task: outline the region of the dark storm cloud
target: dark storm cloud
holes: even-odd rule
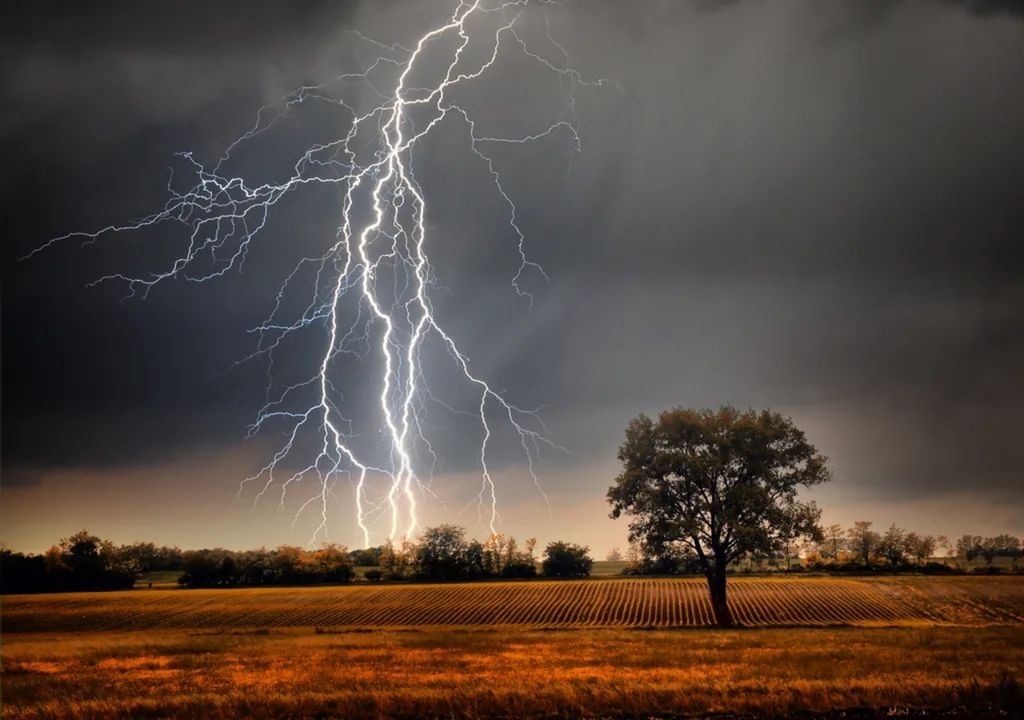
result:
[[[1006,14],[1016,16],[1024,16],[1024,6],[1017,0],[942,0],[945,4],[963,9],[973,15],[982,17]],[[868,3],[846,3],[847,7],[842,10],[852,14],[852,18],[881,18],[892,9],[908,0],[876,0]],[[714,12],[735,6],[744,0],[693,0],[694,6],[697,10]]]
[[[180,0],[170,4],[138,3],[126,4],[113,0],[104,0],[87,4],[49,0],[30,3],[10,3],[5,9],[5,44],[18,48],[38,48],[61,54],[79,55],[131,51],[147,54],[179,53],[222,57],[226,55],[256,56],[277,52],[293,53],[301,39],[322,40],[329,37],[354,9],[355,1],[314,0],[290,7],[274,0],[253,0],[242,5],[212,4],[196,0]]]
[[[4,479],[7,484],[38,477],[47,466],[127,463],[172,457],[191,445],[240,438],[252,416],[252,389],[260,380],[253,367],[219,375],[242,355],[254,317],[252,286],[230,284],[197,294],[182,285],[145,303],[121,302],[123,287],[83,288],[84,284],[116,267],[148,271],[172,238],[160,232],[111,249],[101,243],[89,251],[62,251],[39,262],[17,262],[18,257],[48,237],[143,215],[161,204],[173,153],[191,147],[202,153],[221,146],[250,122],[256,108],[321,73],[340,34],[347,29],[355,3],[304,3],[301,12],[274,2],[247,3],[243,6],[189,2],[167,5],[108,3],[55,3],[7,4],[3,11],[0,130],[9,170],[0,180],[4,201]]]
[[[610,459],[628,417],[676,404],[774,406],[799,414],[832,407],[834,455],[871,459],[847,465],[843,483],[887,498],[973,487],[1019,501],[1024,452],[1015,438],[1024,398],[1024,296],[1018,288],[1024,218],[1024,97],[1015,89],[1024,59],[1024,28],[1016,3],[837,3],[653,2],[647,5],[595,0],[552,11],[552,27],[585,73],[618,79],[623,92],[585,90],[578,100],[585,153],[572,157],[557,140],[499,156],[534,255],[553,278],[549,286],[533,278],[538,303],[528,310],[508,287],[515,257],[508,237],[486,234],[504,221],[481,168],[464,161],[457,128],[421,159],[423,186],[447,189],[432,198],[436,272],[453,294],[438,294],[437,306],[482,371],[524,406],[546,404],[556,438],[587,459]],[[415,26],[398,3],[373,6],[246,4],[236,14],[221,4],[188,3],[160,9],[30,5],[6,10],[3,74],[4,210],[4,480],[37,477],[47,466],[116,464],[170,458],[187,447],[238,441],[263,395],[258,366],[219,373],[253,349],[248,329],[268,310],[261,284],[274,278],[284,254],[333,232],[327,197],[282,206],[268,239],[247,274],[206,287],[174,282],[145,301],[119,303],[121,288],[82,289],[85,281],[126,266],[145,269],[173,236],[158,234],[79,249],[70,246],[22,265],[10,261],[45,238],[142,214],[161,204],[170,154],[189,147],[208,158],[251,124],[254,110],[299,84],[349,69],[366,51],[339,33],[353,23],[389,40],[404,40]],[[502,68],[507,83],[478,102],[497,131],[514,131],[548,116],[528,67]],[[438,429],[451,471],[472,468],[474,435],[451,420]]]
[[[948,3],[966,10],[970,13],[980,17],[1005,15],[1010,15],[1018,17],[1024,17],[1024,8],[1021,3],[1014,0],[944,0]]]
[[[1012,438],[1021,418],[1024,299],[1018,289],[1024,209],[1019,201],[1024,172],[1020,159],[1024,106],[1011,78],[1024,63],[1019,22],[988,23],[920,4],[903,3],[867,34],[843,41],[827,30],[851,21],[844,5],[768,7],[744,3],[705,21],[648,28],[646,64],[625,73],[626,88],[644,87],[623,121],[632,139],[597,195],[629,200],[592,206],[597,248],[581,254],[580,282],[597,281],[601,297],[587,309],[600,325],[580,314],[569,347],[582,348],[567,365],[594,369],[566,375],[588,383],[594,396],[632,410],[721,401],[792,408],[857,401],[844,416],[843,443],[889,458],[889,464],[848,474],[843,479],[879,495],[933,494],[964,487],[965,479],[1018,502],[1024,454]],[[649,138],[670,138],[672,153]]]

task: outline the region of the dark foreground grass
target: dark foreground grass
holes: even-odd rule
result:
[[[767,717],[801,714],[881,716],[950,710],[967,717],[1017,717],[1024,712],[1024,627],[976,628],[878,628],[647,631],[586,629],[549,632],[525,628],[477,628],[437,630],[308,629],[50,634],[7,634],[3,639],[3,718],[202,717],[206,718],[553,717],[671,717],[716,714]]]

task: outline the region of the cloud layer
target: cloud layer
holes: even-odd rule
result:
[[[439,294],[436,305],[482,372],[524,405],[545,405],[554,436],[577,454],[553,458],[544,479],[556,495],[599,498],[614,473],[614,451],[629,417],[673,405],[774,406],[792,414],[838,466],[833,503],[936,501],[970,492],[1021,509],[1024,448],[1017,440],[1024,389],[1024,295],[1019,280],[1024,230],[1024,97],[1015,89],[1024,58],[1024,28],[1018,3],[653,2],[643,5],[596,0],[550,9],[551,28],[585,73],[618,79],[623,91],[585,91],[578,100],[584,152],[575,156],[558,138],[499,157],[534,257],[551,276],[529,309],[510,290],[512,247],[501,233],[502,211],[453,127],[417,162],[431,205],[436,272],[451,294]],[[14,259],[51,236],[141,215],[161,205],[171,155],[186,148],[210,158],[250,125],[256,108],[300,84],[351,70],[373,55],[344,30],[355,27],[389,42],[406,41],[445,4],[310,4],[295,12],[278,3],[246,4],[244,11],[187,2],[155,11],[38,4],[5,10],[0,112],[4,173],[3,436],[4,486],[44,486],[48,472],[116,473],[237,444],[262,400],[262,369],[254,365],[222,372],[253,349],[248,329],[264,316],[272,299],[265,290],[289,257],[333,235],[332,196],[313,192],[280,207],[246,273],[209,286],[170,282],[144,302],[120,302],[121,288],[82,286],[104,272],[152,268],[180,238],[162,231],[81,248],[69,245],[24,264]],[[544,121],[558,92],[512,62],[470,102],[498,132]],[[441,473],[462,477],[473,472],[475,435],[439,412],[437,440],[444,452]],[[276,173],[278,147],[338,130],[317,114],[246,159],[253,171]],[[542,502],[515,474],[515,455],[507,455],[505,497],[514,509]],[[607,468],[606,476],[592,477],[581,468]]]

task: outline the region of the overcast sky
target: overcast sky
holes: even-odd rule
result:
[[[527,239],[526,249],[551,280],[528,274],[532,307],[511,288],[517,262],[504,207],[457,125],[440,127],[417,158],[417,175],[428,196],[436,311],[481,374],[523,407],[543,406],[551,437],[571,452],[549,454],[539,471],[551,512],[505,436],[494,447],[503,532],[584,542],[600,553],[625,542],[626,522],[608,520],[604,494],[618,471],[614,454],[629,418],[677,405],[769,407],[790,415],[832,462],[835,481],[815,494],[829,523],[866,519],[936,534],[1024,532],[1024,285],[1020,282],[1024,226],[1024,16],[1015,2],[801,2],[581,0],[547,10],[550,28],[584,78],[613,78],[621,86],[579,87],[576,107],[582,150],[575,153],[565,133],[494,154]],[[0,542],[35,551],[83,527],[120,542],[144,539],[185,546],[247,547],[307,541],[315,518],[291,519],[296,506],[235,498],[239,481],[263,466],[280,435],[245,436],[264,397],[265,365],[235,363],[255,350],[251,329],[271,311],[277,286],[301,253],[331,244],[338,222],[337,190],[304,189],[275,208],[244,270],[204,284],[170,280],[139,301],[115,283],[85,287],[102,274],[159,271],[188,238],[184,226],[59,245],[22,263],[17,258],[54,236],[136,219],[163,206],[173,154],[187,149],[207,163],[252,125],[257,109],[297,87],[367,67],[378,51],[348,29],[391,43],[410,43],[455,6],[453,2],[261,3],[23,3],[0,10],[0,140],[3,204],[3,465]],[[545,126],[565,108],[556,78],[512,57],[460,97],[487,133],[523,135]],[[457,521],[482,538],[486,533],[471,502],[479,487],[479,437],[465,419],[434,409],[428,430],[440,453],[434,484],[440,501],[426,501],[423,521]],[[301,148],[343,133],[344,114],[302,111],[240,156],[237,173],[278,182]],[[347,494],[331,510],[331,540],[360,545]],[[459,407],[471,397],[437,361],[431,388]],[[312,334],[277,369],[299,374],[319,342]],[[544,7],[526,12],[523,32],[544,38]],[[354,381],[353,415],[364,406]]]

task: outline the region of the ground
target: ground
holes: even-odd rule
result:
[[[762,717],[811,712],[831,716],[852,712],[876,716],[926,711],[954,711],[966,717],[1013,717],[1024,712],[1024,578],[918,578],[736,580],[731,586],[737,614],[749,613],[749,627],[726,631],[703,627],[695,580],[609,580],[253,590],[149,590],[6,598],[3,607],[3,717],[9,718],[208,717],[662,717],[729,713]]]

